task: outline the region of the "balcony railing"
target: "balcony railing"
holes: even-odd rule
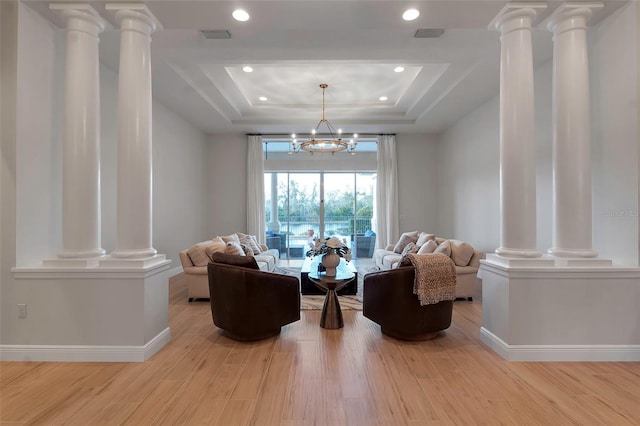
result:
[[[355,233],[354,230],[354,216],[332,216],[324,218],[325,232],[326,236],[343,235],[350,235],[356,233],[363,233],[371,228],[371,218],[357,218],[355,221]],[[280,233],[298,236],[305,236],[308,229],[313,229],[316,236],[319,232],[319,219],[311,217],[291,217],[288,224],[286,218],[278,218],[281,225]]]
[[[314,230],[314,236],[319,236],[319,219],[314,217],[296,217],[292,216],[287,224],[286,218],[279,218],[281,224],[280,231],[275,233],[280,238],[279,247],[271,247],[274,248],[279,248],[282,257],[300,258],[304,257],[305,253],[308,249],[308,240],[307,231],[310,229]],[[331,216],[325,218],[325,236],[328,237],[336,236],[353,250],[355,234],[362,234],[366,231],[371,229],[371,218],[357,218],[355,221],[355,233],[354,230],[354,216]],[[273,245],[277,240],[273,236],[271,240]]]

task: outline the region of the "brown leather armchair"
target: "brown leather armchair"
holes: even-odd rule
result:
[[[249,341],[264,339],[278,334],[282,326],[300,320],[300,301],[299,280],[295,277],[275,273],[260,271],[254,259],[250,256],[234,256],[215,253],[212,263],[208,264],[208,274],[211,309],[214,324],[223,330],[226,335],[234,340]]]
[[[448,328],[451,324],[453,301],[443,301],[436,304],[421,306],[417,295],[413,293],[415,270],[413,266],[402,266],[395,269],[371,273],[364,276],[363,291],[363,315],[381,326],[382,333],[402,340],[428,340],[436,337],[439,332]]]

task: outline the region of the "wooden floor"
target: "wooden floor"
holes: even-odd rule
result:
[[[507,363],[480,343],[481,302],[455,302],[453,325],[442,338],[422,343],[401,342],[381,335],[379,327],[355,311],[344,311],[345,327],[339,330],[325,330],[318,327],[320,311],[303,311],[299,322],[284,327],[280,336],[256,343],[244,344],[227,339],[213,326],[207,302],[188,304],[182,276],[176,276],[170,282],[170,322],[172,341],[146,363],[0,363],[1,424],[200,425],[426,425],[471,424],[540,425],[640,425],[640,363]]]

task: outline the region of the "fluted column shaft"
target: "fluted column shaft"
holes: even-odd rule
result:
[[[144,5],[136,4],[106,4],[106,10],[115,10],[115,17],[121,28],[120,61],[119,69],[118,134],[117,219],[117,234],[116,249],[111,253],[114,258],[141,258],[153,256],[157,253],[152,246],[152,99],[150,53],[151,33],[160,26],[156,19]]]
[[[547,27],[553,32],[554,51],[553,56],[553,85],[552,89],[553,141],[553,224],[552,247],[548,250],[549,254],[559,257],[594,257],[598,254],[592,248],[592,205],[590,143],[590,106],[586,25],[591,13],[591,7],[602,7],[601,4],[586,5],[582,3],[576,6],[566,3],[560,6],[549,19]]]
[[[63,158],[62,251],[58,254],[58,258],[95,258],[105,254],[105,250],[101,248],[100,173],[100,107],[99,84],[99,34],[105,29],[105,21],[87,4],[51,4],[49,8],[59,11],[66,20],[66,48],[63,141]]]
[[[534,101],[531,29],[537,10],[545,5],[509,3],[490,24],[501,33],[500,90],[500,211],[501,224],[500,246],[496,251],[498,255],[509,257],[541,257],[536,248],[536,174],[534,132]]]

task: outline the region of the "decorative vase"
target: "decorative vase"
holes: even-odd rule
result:
[[[340,256],[337,254],[335,249],[330,249],[330,251],[323,255],[321,259],[321,263],[325,268],[326,272],[326,276],[331,277],[336,277],[336,268],[340,262]]]

